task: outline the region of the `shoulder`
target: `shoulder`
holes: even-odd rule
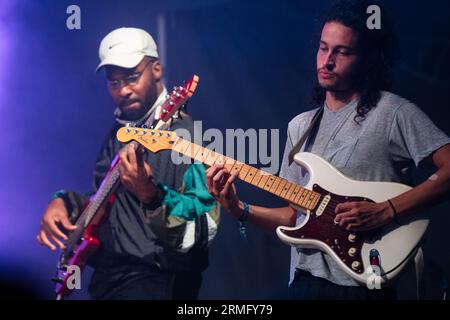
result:
[[[407,99],[400,96],[391,92],[386,91],[382,91],[380,100],[378,103],[377,108],[380,112],[387,113],[398,114],[396,113],[415,112],[420,109],[412,102]]]

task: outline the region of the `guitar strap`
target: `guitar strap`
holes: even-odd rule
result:
[[[322,107],[317,110],[312,119],[308,127],[303,134],[299,140],[293,147],[290,152],[288,157],[289,163],[289,165],[291,165],[294,159],[295,154],[297,154],[301,149],[306,140],[310,135],[313,130],[316,131],[317,127],[317,125],[322,117],[324,109],[324,107]]]

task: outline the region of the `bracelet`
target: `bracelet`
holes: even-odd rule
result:
[[[243,201],[241,201],[243,206],[243,212],[241,216],[240,216],[238,220],[242,222],[245,222],[247,220],[249,213],[249,207],[248,203],[247,203]]]
[[[241,200],[243,208],[243,212],[241,216],[239,218],[239,230],[241,235],[244,239],[247,238],[247,235],[245,223],[247,221],[249,213],[249,204]]]
[[[392,200],[387,199],[389,200],[387,200],[392,209],[394,214],[394,219],[393,217],[394,223],[395,221],[398,225],[402,225],[401,224],[398,219],[398,215],[396,210],[392,202],[390,201]]]

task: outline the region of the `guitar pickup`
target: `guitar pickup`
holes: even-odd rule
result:
[[[330,195],[326,195],[322,200],[317,210],[316,211],[316,216],[318,217],[322,215],[326,208],[330,200],[331,200],[331,196]]]

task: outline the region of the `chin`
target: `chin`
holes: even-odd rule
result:
[[[131,108],[124,110],[122,110],[122,116],[124,119],[131,120],[136,120],[142,117],[145,113],[142,108],[138,107],[140,108]]]
[[[327,91],[335,91],[336,89],[336,85],[333,83],[327,83],[319,82],[319,86],[323,89]]]

